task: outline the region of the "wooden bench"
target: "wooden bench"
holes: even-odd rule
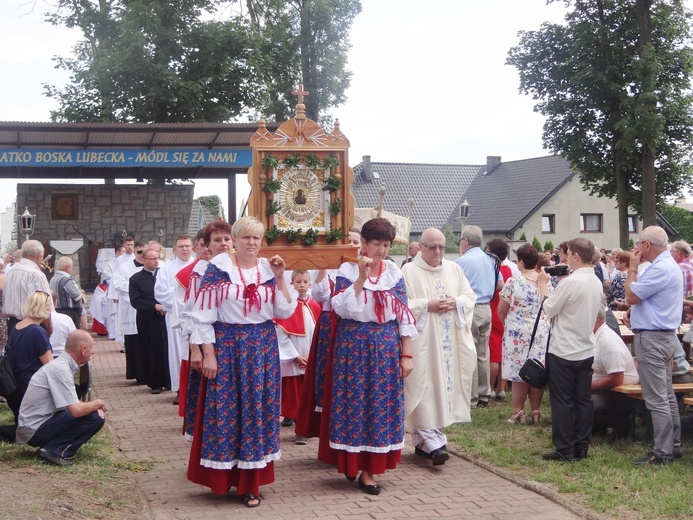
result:
[[[642,393],[642,387],[638,384],[624,384],[610,389],[613,391],[618,392],[626,395],[630,398],[643,400]],[[676,383],[672,385],[673,389],[676,394],[686,394],[693,393],[693,383]],[[646,440],[651,441],[653,437],[653,431],[650,411],[648,409],[645,414],[646,426]],[[630,434],[631,440],[635,440],[635,413],[631,413],[631,432]],[[685,404],[693,404],[693,398],[685,396],[683,400]]]
[[[641,385],[637,384],[624,384],[611,388],[611,391],[622,393],[636,399],[643,399]],[[684,394],[693,393],[693,383],[676,383],[672,385],[675,393],[680,394]]]

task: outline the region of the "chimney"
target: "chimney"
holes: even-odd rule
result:
[[[489,174],[498,167],[501,163],[501,156],[487,156],[487,165],[486,174]]]
[[[361,176],[363,181],[371,183],[373,182],[373,178],[371,164],[371,159],[370,155],[364,155],[362,161],[362,169]]]

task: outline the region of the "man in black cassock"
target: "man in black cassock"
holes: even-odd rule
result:
[[[151,389],[151,394],[159,394],[163,388],[170,388],[171,384],[169,374],[167,336],[165,317],[165,312],[159,302],[155,298],[155,285],[159,259],[159,252],[153,248],[146,248],[142,254],[143,269],[131,276],[129,283],[129,292],[131,305],[136,309],[137,339],[138,347],[144,354],[143,358],[146,383]]]

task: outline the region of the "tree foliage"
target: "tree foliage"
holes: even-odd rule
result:
[[[221,214],[222,218],[225,218],[223,212],[222,202],[219,196],[215,195],[211,195],[209,196],[201,196],[197,198],[198,202],[207,209],[209,213],[216,216],[220,214],[220,208],[222,208]]]
[[[665,204],[660,207],[661,215],[679,232],[678,239],[685,240],[686,242],[693,243],[693,213],[683,208],[673,205]]]
[[[519,44],[510,50],[507,62],[518,69],[520,76],[520,91],[530,95],[536,100],[535,110],[546,117],[542,140],[550,150],[567,158],[579,173],[583,186],[593,195],[617,198],[619,210],[619,226],[622,248],[628,240],[628,206],[634,207],[649,225],[654,223],[655,206],[691,183],[691,130],[693,126],[692,103],[689,78],[693,69],[689,15],[679,0],[600,0],[594,1],[564,0],[567,10],[564,24],[544,23],[538,31],[521,31]]]
[[[352,21],[361,9],[359,0],[56,0],[47,16],[50,23],[79,29],[85,38],[75,46],[73,57],[56,57],[57,67],[69,71],[72,80],[62,90],[45,84],[46,95],[59,101],[59,109],[52,113],[54,121],[218,122],[261,115],[282,121],[291,117],[295,99],[291,93],[303,77],[304,89],[311,92],[305,101],[307,116],[316,120],[329,108],[344,102],[351,75],[346,68],[347,53],[350,47],[348,36]]]

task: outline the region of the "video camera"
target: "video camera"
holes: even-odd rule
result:
[[[570,272],[570,268],[565,264],[560,264],[558,265],[544,268],[545,272],[551,276],[567,276]]]

